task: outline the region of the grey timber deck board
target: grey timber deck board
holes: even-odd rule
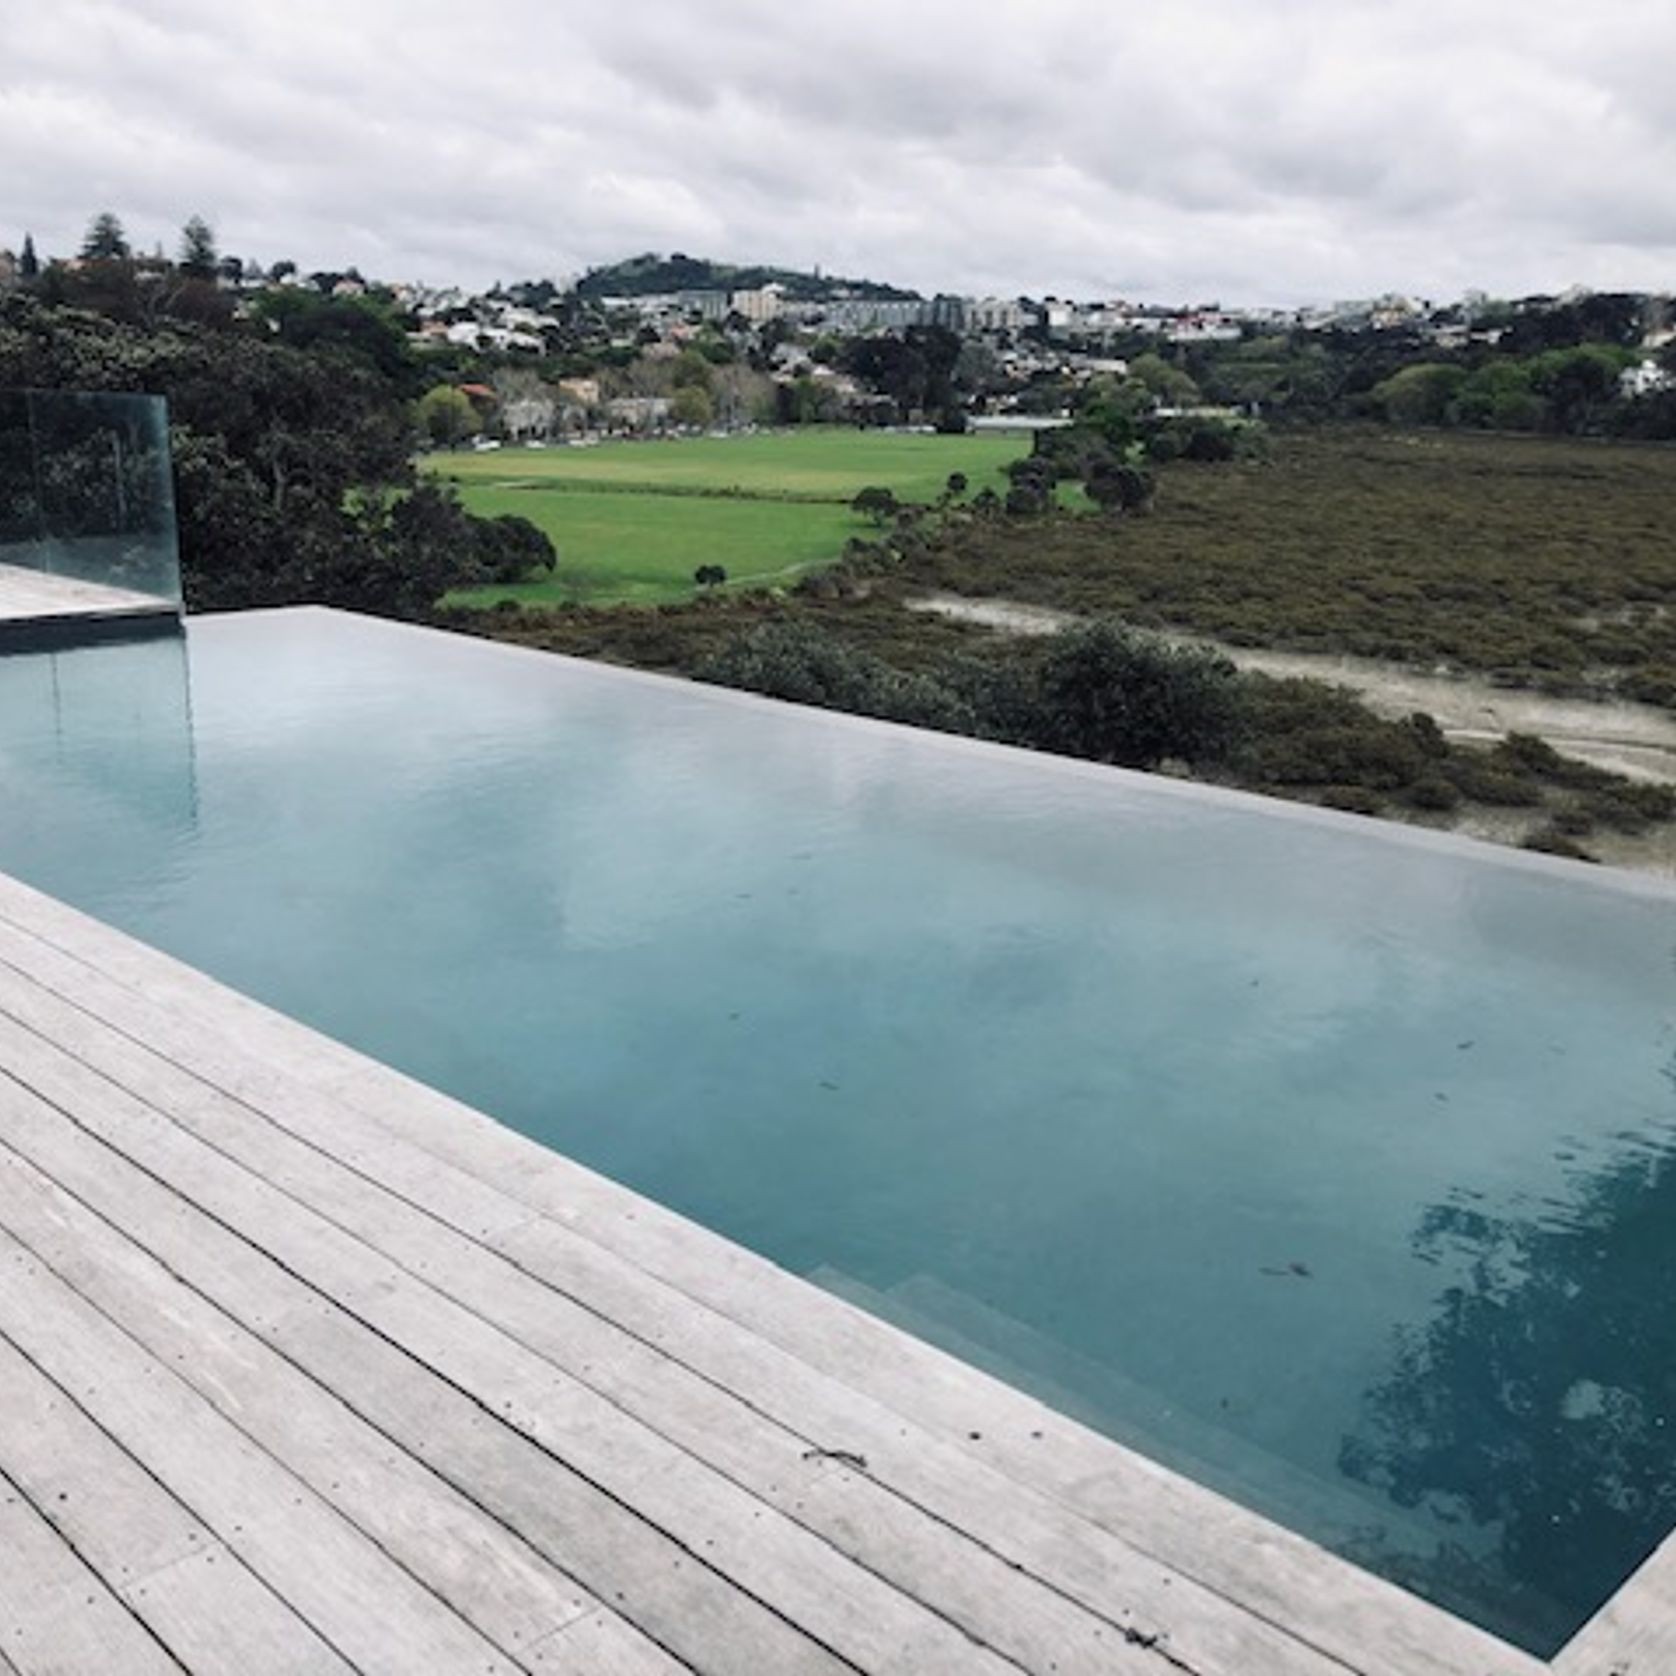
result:
[[[1195,1676],[1531,1676],[1547,1667],[573,1163],[1,875],[0,879],[0,1253],[29,1272],[38,1308],[93,1311],[140,1358],[270,1464],[317,1510],[387,1563],[498,1668],[569,1671],[754,1670],[1048,1671]],[[185,1490],[198,1465],[182,1447],[158,1475],[237,1561],[342,1647],[299,1578],[242,1547]],[[491,1531],[506,1577],[426,1554],[425,1517],[446,1535]],[[143,1427],[124,1429],[127,1399],[106,1392],[87,1415],[153,1472]],[[46,1371],[82,1400],[76,1361]],[[543,1632],[546,1582],[564,1598]]]
[[[9,1667],[22,1676],[76,1676],[114,1670],[139,1676],[178,1676],[182,1669],[10,1479],[0,1472],[0,1646]]]
[[[352,1669],[147,1472],[7,1340],[0,1337],[0,1455],[13,1482],[165,1647],[190,1669],[239,1676],[346,1676]]]

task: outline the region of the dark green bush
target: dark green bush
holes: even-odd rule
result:
[[[1448,764],[1445,771],[1464,797],[1473,801],[1501,807],[1529,807],[1541,802],[1540,788],[1533,781],[1492,763],[1489,758],[1476,752],[1463,750]]]
[[[1521,842],[1521,847],[1527,850],[1554,855],[1585,862],[1594,863],[1600,859],[1584,849],[1569,836],[1558,829],[1554,823],[1549,822],[1532,830]]]
[[[486,580],[493,583],[508,584],[525,580],[538,573],[551,573],[557,564],[557,554],[551,539],[535,524],[519,515],[507,514],[477,521],[477,556]]]
[[[1169,756],[1192,763],[1225,758],[1242,734],[1241,684],[1233,665],[1219,656],[1148,639],[1109,619],[1064,630],[1052,639],[1040,664],[1038,742],[1050,749],[1132,767],[1152,767]]]
[[[1383,807],[1383,801],[1377,794],[1364,786],[1335,785],[1323,788],[1318,795],[1318,801],[1322,806],[1336,810],[1370,816],[1378,815]]]
[[[1446,812],[1457,808],[1463,799],[1459,788],[1441,774],[1427,773],[1407,787],[1406,798],[1412,807],[1425,811]]]

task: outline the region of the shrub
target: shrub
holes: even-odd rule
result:
[[[1181,458],[1200,463],[1220,463],[1234,460],[1238,451],[1238,438],[1234,427],[1215,419],[1196,419],[1188,423],[1181,447]]]
[[[1346,812],[1372,816],[1379,814],[1383,806],[1381,798],[1374,792],[1363,786],[1328,786],[1319,793],[1318,800],[1322,806]]]
[[[1143,509],[1151,502],[1156,485],[1151,474],[1131,465],[1114,460],[1100,462],[1087,478],[1085,488],[1089,497],[1107,511],[1134,511]]]
[[[478,521],[477,555],[485,577],[490,582],[504,584],[525,580],[533,572],[553,572],[557,562],[557,553],[550,538],[536,525],[521,516],[508,514]]]
[[[1573,838],[1588,836],[1595,830],[1595,822],[1589,812],[1579,805],[1567,805],[1554,810],[1549,823],[1554,832]]]
[[[1529,807],[1541,802],[1540,791],[1532,781],[1495,765],[1488,757],[1472,751],[1462,751],[1447,765],[1446,773],[1466,799],[1500,807]]]
[[[856,649],[812,624],[789,621],[761,624],[734,638],[696,669],[700,679],[805,704],[841,710],[946,731],[969,733],[977,731],[976,719],[969,705],[930,675],[904,673],[872,654]]]
[[[1446,778],[1439,774],[1426,774],[1408,787],[1406,797],[1411,806],[1419,810],[1444,812],[1456,809],[1462,801],[1460,790]]]
[[[1168,756],[1195,763],[1225,757],[1241,735],[1243,717],[1240,682],[1233,665],[1222,657],[1145,638],[1108,619],[1063,630],[1050,641],[1039,670],[1039,741],[1049,749],[1131,767],[1153,767]]]
[[[1584,862],[1597,863],[1599,858],[1582,848],[1570,837],[1558,829],[1554,823],[1550,822],[1531,830],[1522,841],[1520,847],[1527,850],[1559,856]]]
[[[1667,821],[1676,816],[1676,789],[1668,785],[1622,781],[1595,788],[1584,793],[1579,806],[1591,819],[1618,831],[1634,834],[1652,824]]]
[[[1449,743],[1435,719],[1429,713],[1416,711],[1408,717],[1405,724],[1413,734],[1420,749],[1425,755],[1436,758],[1447,757],[1451,751]]]

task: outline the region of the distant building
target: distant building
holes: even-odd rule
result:
[[[1648,358],[1636,366],[1624,369],[1619,378],[1619,392],[1625,399],[1637,399],[1664,392],[1676,387],[1676,377],[1652,360]]]
[[[889,299],[839,298],[821,305],[820,316],[824,328],[839,334],[897,331],[931,323],[933,304],[920,299]]]
[[[1070,417],[1010,413],[972,417],[968,422],[970,433],[1022,437],[1068,427],[1072,422]]]
[[[961,335],[967,330],[967,300],[959,296],[947,294],[939,294],[932,299],[930,307],[930,323]]]
[[[969,301],[965,309],[966,329],[974,333],[989,334],[1020,331],[1030,324],[1030,315],[1017,299],[1002,300],[991,297]]]
[[[703,322],[720,322],[726,318],[730,307],[729,294],[721,289],[706,290],[691,290],[678,293],[675,300],[680,311],[685,315],[691,316],[695,315]]]
[[[506,435],[513,441],[547,437],[552,433],[558,413],[557,403],[549,397],[525,396],[505,402],[501,412],[501,424]]]
[[[663,397],[623,397],[610,400],[605,405],[606,416],[614,429],[647,430],[657,428],[668,421],[672,407],[671,399]]]
[[[1238,341],[1242,335],[1242,328],[1238,322],[1219,313],[1207,313],[1178,317],[1169,323],[1164,335],[1170,341],[1176,343],[1192,343]]]
[[[779,318],[783,308],[784,292],[780,285],[772,283],[759,289],[733,291],[729,299],[730,311],[739,315],[754,326]]]

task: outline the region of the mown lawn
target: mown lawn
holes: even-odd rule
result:
[[[461,486],[461,497],[468,510],[484,517],[515,513],[539,525],[553,541],[559,555],[555,575],[540,581],[459,591],[445,603],[482,607],[507,598],[528,606],[566,602],[652,604],[691,597],[695,567],[717,563],[726,569],[729,587],[790,582],[806,568],[835,560],[851,536],[872,534],[872,526],[842,505],[560,489],[544,492],[497,484]]]
[[[634,487],[650,490],[732,492],[764,496],[794,496],[848,502],[863,486],[887,486],[902,500],[934,501],[952,472],[964,472],[974,493],[986,486],[1005,491],[1004,464],[1028,451],[1028,442],[1003,437],[927,435],[813,426],[795,431],[734,436],[610,442],[588,447],[504,448],[483,454],[469,451],[428,456],[426,468],[464,484],[528,484],[533,488]]]
[[[467,590],[448,596],[449,605],[486,606],[505,598],[532,606],[565,602],[659,604],[691,597],[697,566],[722,565],[731,588],[791,581],[803,570],[838,559],[848,538],[877,533],[848,509],[855,494],[869,484],[889,488],[903,501],[934,501],[957,470],[968,478],[968,493],[1007,486],[1002,466],[1025,450],[1018,440],[823,428],[735,437],[607,443],[595,447],[519,448],[432,455],[423,468],[456,484],[468,509],[482,515],[520,514],[548,533],[560,555],[555,576],[538,582]]]

